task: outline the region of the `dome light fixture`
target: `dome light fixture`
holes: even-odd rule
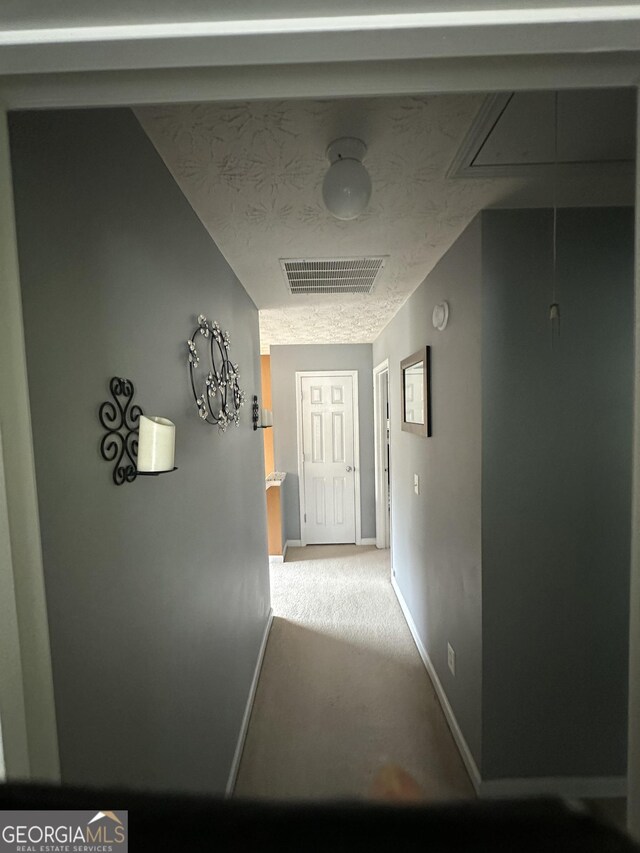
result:
[[[341,220],[352,220],[359,216],[368,205],[371,195],[371,180],[368,172],[362,162],[367,150],[366,144],[357,138],[344,137],[334,141],[328,146],[326,154],[331,165],[324,178],[322,190],[323,200],[326,207],[333,216]]]
[[[449,305],[447,301],[443,301],[434,307],[432,315],[432,323],[435,329],[442,332],[447,326],[449,318]]]

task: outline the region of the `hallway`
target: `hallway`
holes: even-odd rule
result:
[[[289,549],[286,562],[270,566],[274,617],[235,791],[236,796],[290,798],[369,797],[374,778],[385,765],[400,765],[416,779],[427,800],[473,797],[474,793],[426,671],[419,656],[390,583],[389,552],[369,547],[341,546],[314,546]]]

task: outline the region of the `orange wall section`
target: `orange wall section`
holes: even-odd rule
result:
[[[268,552],[270,556],[281,556],[283,552],[281,513],[281,499],[279,487],[272,487],[266,490],[267,507]]]
[[[268,550],[269,556],[281,556],[283,552],[282,528],[281,493],[280,487],[272,487],[266,491],[267,514]],[[261,355],[261,375],[262,393],[261,408],[272,409],[270,355]],[[265,477],[275,471],[273,428],[262,430],[264,445]]]

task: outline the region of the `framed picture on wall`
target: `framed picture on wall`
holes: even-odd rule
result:
[[[403,430],[425,437],[431,436],[430,365],[430,347],[427,346],[401,361],[401,384],[402,410],[401,425]]]

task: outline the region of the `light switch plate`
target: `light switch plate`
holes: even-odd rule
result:
[[[414,491],[416,495],[420,495],[420,487],[419,476],[418,474],[414,474]]]

